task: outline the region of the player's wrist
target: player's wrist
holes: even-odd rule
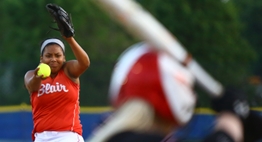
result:
[[[64,40],[68,41],[66,42],[70,42],[74,41],[74,37],[68,37],[62,36]]]

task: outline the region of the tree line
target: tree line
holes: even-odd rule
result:
[[[1,19],[0,26],[0,98],[0,105],[13,105],[23,103],[30,104],[29,94],[24,87],[23,80],[24,75],[27,70],[36,68],[39,62],[40,53],[40,43],[45,39],[49,37],[57,37],[61,38],[60,33],[49,28],[57,26],[53,22],[45,7],[46,3],[55,3],[63,7],[67,12],[71,14],[76,33],[75,38],[88,54],[91,61],[91,66],[81,77],[80,105],[85,106],[105,106],[109,105],[107,94],[111,73],[119,55],[129,46],[140,41],[130,35],[119,25],[93,3],[92,0],[67,1],[61,0],[22,0],[2,0],[0,3],[0,15]],[[140,4],[160,21],[181,43],[193,56],[212,76],[225,85],[238,85],[249,92],[248,96],[253,103],[257,96],[255,92],[257,85],[250,84],[249,78],[253,76],[261,76],[261,70],[262,50],[260,49],[261,41],[261,25],[262,19],[259,15],[261,10],[262,2],[254,0],[220,0],[216,1],[202,0],[167,0],[163,1],[159,0],[137,0]],[[208,98],[204,92],[197,90],[199,97],[199,106],[208,106]],[[75,58],[69,48],[66,49],[66,59],[69,60]],[[260,105],[255,102],[254,105]]]

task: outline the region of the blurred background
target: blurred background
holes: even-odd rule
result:
[[[82,115],[92,113],[106,112],[110,104],[107,95],[111,72],[118,57],[127,47],[140,41],[126,33],[124,29],[111,19],[90,0],[14,0],[0,0],[0,66],[0,110],[1,118],[5,118],[7,125],[11,120],[5,114],[9,114],[12,119],[12,112],[27,112],[26,120],[30,122],[28,125],[31,126],[30,110],[30,102],[29,95],[24,86],[23,78],[25,73],[29,70],[36,68],[39,63],[40,53],[39,54],[40,43],[45,39],[49,37],[61,37],[59,32],[50,29],[49,27],[56,27],[44,6],[48,3],[54,3],[63,7],[67,12],[71,14],[76,33],[75,38],[88,54],[91,61],[91,66],[81,77],[81,81],[80,104],[83,108]],[[193,56],[212,76],[225,85],[238,85],[247,92],[249,101],[252,107],[258,110],[261,105],[262,90],[260,78],[262,74],[262,15],[262,1],[254,0],[167,0],[137,0],[140,4],[159,20],[170,32],[174,34],[181,43]],[[209,108],[209,96],[196,87],[199,98],[197,108]],[[66,54],[66,60],[74,59],[72,52],[67,47]]]

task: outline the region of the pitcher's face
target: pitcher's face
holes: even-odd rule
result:
[[[65,58],[64,53],[61,47],[57,44],[49,44],[51,45],[47,45],[44,49],[43,51],[43,55],[42,57],[41,55],[40,62],[48,64],[50,66],[52,74],[53,73],[57,73],[62,67],[65,61]]]

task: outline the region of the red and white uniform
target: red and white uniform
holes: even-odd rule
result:
[[[38,92],[33,92],[30,97],[31,97],[32,110],[34,126],[33,135],[36,133],[41,133],[45,131],[55,131],[59,132],[64,131],[74,132],[81,136],[82,134],[82,126],[80,122],[79,113],[80,113],[79,106],[79,85],[71,81],[65,74],[62,69],[55,78],[49,77],[41,82],[41,86]]]
[[[193,91],[194,79],[193,75],[183,66],[168,55],[168,54],[153,50],[148,44],[144,43],[140,43],[131,47],[121,55],[119,60],[115,67],[111,80],[109,92],[110,97],[113,104],[116,108],[120,107],[124,102],[128,100],[133,98],[137,98],[142,99],[149,103],[154,109],[156,114],[160,116],[168,121],[173,121],[178,125],[182,125],[188,122],[191,118],[194,112],[196,97]]]

